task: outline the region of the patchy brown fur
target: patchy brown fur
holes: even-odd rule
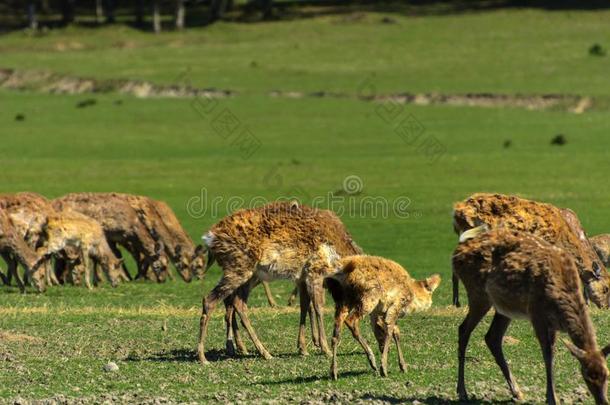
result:
[[[38,261],[38,257],[33,249],[28,246],[19,233],[14,224],[4,209],[0,209],[0,253],[10,266],[14,263],[20,263],[26,269],[26,273],[33,271]],[[26,289],[16,273],[16,268],[9,267],[9,272],[14,274],[20,284],[19,286],[22,292]]]
[[[84,272],[85,276],[85,285],[90,289],[91,271],[90,259],[94,266],[100,265],[103,271],[113,285],[116,286],[121,277],[121,260],[116,257],[108,245],[101,225],[95,220],[83,214],[68,209],[49,216],[45,229],[46,244],[42,249],[45,255],[50,256],[60,255],[69,262],[70,267],[73,271],[73,277],[80,277],[79,273]],[[76,266],[76,255],[82,267]]]
[[[114,193],[73,193],[51,201],[54,208],[59,211],[69,209],[82,213],[98,221],[103,229],[110,247],[117,257],[122,257],[116,245],[121,245],[127,249],[138,263],[145,268],[151,266],[155,274],[160,274],[165,271],[168,263],[163,251],[163,245],[156,242],[136,211],[126,200],[122,195]],[[143,260],[140,259],[143,254]]]
[[[259,340],[249,322],[245,304],[251,289],[261,281],[271,281],[277,279],[291,279],[300,286],[301,306],[299,345],[301,353],[305,353],[303,333],[306,314],[311,300],[318,324],[319,342],[323,351],[329,353],[323,326],[322,287],[323,277],[319,277],[308,286],[302,276],[305,265],[324,243],[329,246],[340,256],[358,254],[362,251],[354,242],[338,217],[330,211],[318,210],[292,202],[277,202],[258,208],[238,211],[220,221],[204,236],[210,257],[216,260],[223,269],[223,275],[220,281],[203,301],[198,350],[200,361],[206,364],[204,345],[209,317],[219,300],[224,300],[227,307],[227,346],[232,352],[235,327],[233,311],[237,311],[259,352],[266,358],[272,357]],[[311,273],[328,274],[329,269],[311,269]]]
[[[10,219],[18,236],[22,238],[25,243],[34,253],[40,245],[43,228],[48,216],[53,210],[46,198],[38,194],[29,192],[22,192],[14,194],[4,194],[0,195],[0,210],[3,210]],[[18,261],[26,268],[26,279],[33,283],[33,284],[38,291],[44,291],[47,283],[51,281],[52,274],[48,263],[45,263],[33,272],[15,254],[2,254],[9,268],[5,283],[10,284],[12,277],[14,276],[21,290],[24,291],[25,285],[17,271]]]
[[[397,263],[387,259],[371,256],[359,255],[344,257],[338,261],[338,271],[327,278],[326,283],[335,301],[335,324],[332,345],[331,377],[337,380],[337,353],[342,325],[345,323],[366,352],[371,368],[377,370],[374,354],[366,341],[360,334],[359,323],[366,315],[370,315],[371,325],[381,353],[381,375],[387,376],[387,357],[391,338],[395,341],[398,353],[400,370],[405,372],[406,366],[400,345],[400,333],[396,321],[409,313],[428,309],[432,303],[432,294],[441,282],[440,275],[434,275],[422,281],[415,280]]]
[[[190,277],[196,276],[201,278],[205,269],[205,250],[202,245],[195,245],[180,223],[174,212],[168,204],[162,201],[153,200],[154,206],[156,211],[166,226],[170,236],[170,240],[169,244],[172,245],[177,256],[176,260],[179,261],[182,271],[190,273]]]
[[[610,278],[586,237],[579,220],[573,210],[561,209],[549,204],[532,201],[513,196],[479,193],[471,196],[467,199],[454,205],[454,229],[459,234],[474,227],[485,224],[492,228],[501,226],[521,231],[529,232],[551,243],[564,249],[574,256],[587,294],[597,306],[606,308],[609,304]],[[458,283],[454,278],[454,304],[459,306]]]
[[[496,313],[485,339],[504,375],[514,398],[521,399],[522,394],[510,372],[502,351],[502,338],[512,319],[517,318],[528,318],[533,326],[543,351],[547,374],[547,402],[557,403],[553,382],[552,367],[553,348],[557,331],[566,331],[574,344],[568,344],[569,350],[580,360],[583,376],[597,403],[607,403],[606,394],[608,372],[604,355],[597,347],[595,332],[581,291],[582,286],[576,261],[569,252],[553,245],[530,233],[506,229],[492,229],[460,243],[454,252],[452,260],[453,271],[466,287],[469,303],[469,313],[459,329],[459,359],[458,392],[460,399],[467,400],[467,394],[464,382],[464,366],[466,349],[471,332],[491,308],[495,307]]]
[[[601,234],[588,238],[595,251],[602,262],[606,267],[610,267],[610,234]]]

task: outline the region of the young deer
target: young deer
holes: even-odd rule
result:
[[[492,228],[502,226],[520,231],[528,232],[543,239],[547,242],[564,249],[574,256],[584,288],[585,295],[593,301],[598,307],[608,308],[610,299],[610,277],[587,239],[576,214],[572,210],[558,208],[552,205],[506,195],[478,193],[471,196],[465,200],[454,205],[453,222],[455,231],[459,235],[469,229],[485,224]],[[453,299],[454,305],[459,306],[459,287],[458,278],[453,276]]]
[[[459,328],[458,377],[457,392],[461,400],[467,400],[464,372],[466,350],[471,333],[489,310],[494,307],[495,314],[485,340],[504,376],[514,399],[520,400],[524,397],[509,369],[502,350],[503,337],[512,319],[519,318],[529,318],[541,346],[546,369],[547,386],[546,397],[549,404],[558,404],[553,381],[553,353],[557,331],[567,332],[572,342],[564,341],[570,352],[579,360],[583,377],[597,404],[608,404],[606,395],[608,372],[605,357],[610,351],[610,344],[600,351],[597,345],[595,333],[582,292],[582,286],[577,265],[571,254],[529,233],[499,228],[487,232],[483,225],[463,233],[452,257],[453,273],[462,281],[466,288],[469,302],[469,312]]]
[[[338,217],[330,211],[318,210],[292,202],[278,202],[254,209],[240,210],[223,219],[211,228],[204,238],[208,251],[208,267],[215,259],[223,269],[223,276],[217,285],[203,300],[198,349],[199,359],[203,364],[207,363],[205,355],[205,340],[210,316],[219,301],[224,301],[226,307],[227,347],[229,353],[233,351],[233,337],[236,327],[232,311],[236,311],[259,352],[267,359],[272,357],[258,338],[249,321],[246,304],[251,289],[262,281],[271,281],[277,279],[291,279],[300,287],[301,313],[298,345],[301,353],[307,354],[303,333],[310,301],[315,312],[320,347],[326,353],[330,354],[327,344],[323,324],[323,277],[311,277],[309,285],[303,277],[305,265],[323,244],[329,245],[340,256],[362,253],[360,248],[356,245]],[[328,269],[311,269],[310,274],[328,274]]]
[[[85,277],[84,281],[87,288],[91,288],[91,268],[100,265],[106,276],[110,281],[113,287],[117,285],[123,275],[121,266],[122,260],[117,258],[108,245],[101,225],[95,220],[83,214],[73,211],[65,210],[49,216],[45,231],[46,244],[40,249],[46,257],[59,255],[62,259],[67,259],[73,279],[80,279],[80,273],[84,272]],[[90,265],[90,260],[93,261],[93,266]]]
[[[366,315],[370,316],[371,325],[381,353],[381,376],[387,376],[387,359],[390,343],[390,338],[394,340],[398,354],[400,370],[404,373],[406,366],[400,345],[400,331],[395,322],[406,314],[428,309],[432,303],[432,294],[441,282],[441,278],[437,273],[421,281],[414,280],[398,263],[379,257],[359,255],[344,257],[338,261],[339,270],[324,280],[335,302],[335,323],[332,344],[331,378],[338,379],[337,361],[337,349],[339,344],[342,325],[345,323],[354,337],[364,349],[372,369],[377,370],[374,354],[367,342],[360,334],[359,323]]]

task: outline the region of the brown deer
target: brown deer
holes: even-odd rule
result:
[[[166,227],[170,237],[168,243],[175,252],[174,262],[181,273],[190,273],[190,277],[196,276],[201,278],[205,269],[206,252],[202,244],[195,245],[192,240],[182,226],[171,207],[163,201],[153,200],[155,210],[162,220]]]
[[[40,250],[44,257],[59,256],[68,261],[68,265],[74,279],[80,279],[80,272],[84,273],[84,281],[87,288],[91,288],[91,268],[99,265],[114,288],[123,276],[121,265],[122,261],[116,257],[108,245],[101,225],[95,220],[83,214],[73,211],[65,210],[49,216],[45,229],[45,244]],[[95,271],[94,276],[99,277]]]
[[[14,263],[14,267],[9,268],[9,273],[13,273],[16,277],[21,292],[25,293],[25,286],[16,273],[16,264],[19,263],[25,268],[26,274],[38,291],[44,291],[45,285],[45,277],[36,277],[34,273],[39,264],[39,258],[35,251],[29,247],[17,230],[14,224],[4,209],[0,209],[0,253],[10,266]]]
[[[13,194],[4,194],[0,195],[0,210],[3,210],[10,219],[15,231],[19,237],[21,237],[29,248],[35,252],[40,245],[43,228],[49,214],[54,212],[48,200],[44,197],[38,194],[29,192],[22,192]],[[43,262],[34,273],[26,269],[26,279],[24,283],[17,271],[19,259],[14,255],[6,252],[3,257],[8,266],[8,271],[4,283],[10,285],[13,276],[23,293],[26,283],[31,276],[37,279],[34,283],[35,288],[40,292],[45,290],[47,284],[57,283],[50,268],[49,263]]]
[[[120,195],[113,193],[72,193],[52,201],[53,206],[57,211],[70,210],[79,212],[97,220],[103,229],[109,246],[115,255],[120,258],[121,254],[117,245],[121,245],[127,249],[136,261],[146,268],[151,267],[155,274],[161,274],[166,271],[168,263],[163,244],[154,239],[134,208]]]
[[[471,196],[465,200],[454,205],[453,222],[455,231],[459,235],[469,229],[485,224],[493,228],[500,226],[531,233],[555,245],[564,249],[575,257],[581,278],[583,282],[586,298],[590,298],[598,307],[608,308],[610,299],[610,278],[585,235],[584,231],[575,213],[570,210],[558,208],[552,205],[507,195],[478,193]],[[453,276],[453,304],[459,307],[459,287],[458,278]]]
[[[495,315],[484,339],[504,376],[514,399],[521,400],[523,395],[510,371],[502,350],[503,337],[512,319],[525,318],[531,322],[541,347],[545,364],[547,381],[546,398],[549,404],[558,404],[553,379],[553,351],[558,331],[567,332],[572,342],[564,341],[569,350],[580,362],[582,375],[597,404],[609,404],[606,396],[608,372],[605,356],[610,352],[610,344],[600,351],[597,345],[595,333],[582,292],[582,284],[576,262],[571,254],[530,233],[502,228],[486,231],[486,225],[465,231],[452,257],[453,272],[466,287],[469,304],[467,316],[459,327],[458,376],[457,392],[461,400],[467,400],[464,372],[466,350],[471,333],[491,308],[495,308]]]
[[[391,338],[397,347],[400,371],[405,372],[406,365],[400,345],[400,331],[395,321],[409,313],[428,309],[432,303],[432,294],[442,281],[438,273],[420,281],[415,280],[396,262],[379,257],[360,255],[358,256],[348,256],[338,260],[339,270],[324,280],[335,302],[335,323],[332,344],[331,378],[338,379],[337,361],[337,352],[342,326],[345,322],[354,337],[364,349],[372,369],[377,370],[374,354],[367,342],[360,334],[359,323],[366,315],[370,316],[371,325],[381,353],[381,376],[387,376],[387,359]]]
[[[253,209],[240,210],[224,218],[211,228],[203,238],[208,250],[208,267],[215,259],[223,269],[223,276],[217,285],[203,300],[198,349],[199,359],[203,364],[207,363],[205,355],[205,340],[210,316],[219,301],[224,300],[227,307],[225,321],[227,325],[227,348],[232,352],[234,324],[233,311],[237,312],[258,351],[267,359],[272,357],[258,338],[248,319],[246,302],[251,289],[263,280],[290,279],[300,286],[301,312],[298,346],[301,353],[306,354],[303,332],[308,310],[311,304],[315,313],[320,347],[326,353],[330,355],[323,326],[323,277],[311,277],[311,282],[307,283],[303,276],[305,265],[322,244],[328,244],[339,256],[361,254],[361,249],[356,245],[338,217],[330,211],[318,210],[292,202],[277,202]],[[309,274],[328,274],[330,269],[310,269]]]

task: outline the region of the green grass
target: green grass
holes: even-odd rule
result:
[[[458,16],[396,17],[398,24],[380,24],[381,14],[364,14],[363,19],[348,22],[341,16],[258,24],[219,24],[209,28],[155,36],[118,27],[96,30],[71,28],[33,39],[20,32],[0,37],[1,67],[39,69],[106,78],[126,77],[172,83],[185,70],[193,84],[240,90],[239,96],[220,101],[213,115],[201,116],[186,99],[139,99],[113,94],[70,96],[0,90],[0,191],[36,191],[53,198],[73,191],[117,191],[141,194],[168,201],[195,241],[237,202],[246,204],[258,197],[267,200],[294,194],[308,204],[341,189],[345,178],[358,175],[363,185],[362,193],[333,203],[354,237],[367,252],[397,260],[418,278],[437,272],[444,276],[431,311],[400,320],[408,372],[399,373],[394,349],[390,355],[390,377],[381,379],[371,372],[358,344],[345,332],[340,350],[340,380],[328,380],[329,361],[311,348],[307,358],[296,355],[297,309],[269,310],[261,289],[254,290],[250,302],[253,324],[275,358],[266,362],[254,354],[230,360],[224,356],[224,324],[220,307],[210,325],[208,347],[213,364],[202,368],[194,358],[201,297],[215,285],[221,271],[215,266],[204,281],[187,284],[177,280],[160,285],[138,282],[88,291],[73,287],[52,288],[45,294],[19,295],[15,287],[0,290],[0,401],[21,398],[79,397],[95,403],[106,400],[140,402],[162,397],[178,401],[259,402],[276,398],[281,402],[380,400],[390,402],[446,402],[455,398],[457,327],[466,313],[450,308],[450,256],[456,241],[451,222],[452,204],[479,190],[513,193],[575,209],[589,234],[608,232],[607,208],[610,197],[605,168],[610,157],[610,113],[600,110],[578,115],[557,111],[452,107],[405,107],[402,118],[411,114],[426,128],[422,137],[435,136],[446,152],[436,161],[393,132],[398,121],[384,122],[378,105],[352,99],[309,98],[281,99],[266,96],[271,89],[353,91],[372,72],[379,92],[415,91],[536,93],[559,92],[608,96],[608,58],[591,58],[586,51],[594,41],[608,46],[607,12],[549,12],[514,10]],[[515,322],[508,331],[515,340],[505,348],[514,373],[529,400],[538,402],[544,399],[544,369],[538,345],[527,322]],[[467,386],[479,401],[509,400],[499,369],[482,341],[488,319],[473,334],[467,365]],[[590,401],[576,361],[558,344],[555,372],[560,396],[566,401]],[[260,141],[260,148],[246,160],[233,138],[220,137],[212,125],[216,113],[227,109]],[[408,216],[374,214],[369,210],[347,211],[350,203],[361,204],[367,197],[409,201]],[[606,312],[593,311],[600,343],[610,342],[610,318]],[[292,287],[287,281],[271,284],[279,302],[284,304]],[[110,375],[101,369],[109,361],[116,361],[121,370]],[[550,146],[553,135],[565,134],[566,146]],[[77,108],[78,101],[94,97],[94,106]],[[366,320],[362,328],[368,341],[373,340]],[[197,204],[205,200],[205,213]]]
[[[340,14],[310,19],[252,24],[220,23],[207,28],[191,29],[183,33],[169,32],[157,36],[123,27],[96,29],[73,28],[51,32],[41,38],[18,32],[0,37],[1,67],[44,69],[60,72],[96,77],[146,79],[162,83],[174,82],[186,73],[194,85],[232,89],[244,92],[267,92],[274,89],[313,91],[321,90],[355,92],[358,85],[368,74],[376,74],[378,91],[446,92],[451,93],[484,92],[517,93],[566,93],[607,95],[607,72],[610,67],[610,57],[591,57],[587,51],[595,42],[610,49],[610,32],[607,27],[610,11],[545,12],[538,10],[507,9],[493,12],[421,17],[406,17],[399,14],[367,13]],[[396,24],[382,24],[381,19],[388,14]]]

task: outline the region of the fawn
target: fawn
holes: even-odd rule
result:
[[[360,334],[359,323],[362,318],[369,314],[372,328],[381,352],[381,376],[387,376],[387,358],[391,337],[397,348],[400,370],[404,372],[406,367],[400,344],[400,331],[395,321],[409,313],[428,309],[432,303],[432,294],[442,281],[438,273],[420,281],[412,279],[407,271],[397,263],[380,257],[358,255],[341,258],[338,262],[339,270],[325,279],[325,283],[335,302],[335,322],[332,345],[331,377],[336,380],[338,376],[337,365],[337,353],[342,325],[345,323],[354,337],[364,349],[372,369],[377,370],[374,354],[367,342]]]

